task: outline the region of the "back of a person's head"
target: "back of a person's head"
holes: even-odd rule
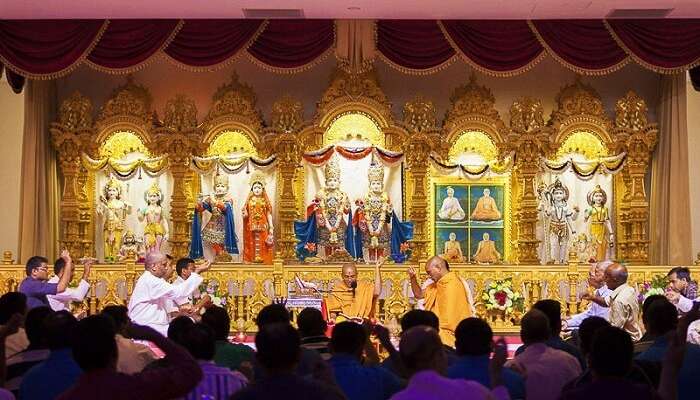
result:
[[[258,314],[256,319],[256,323],[259,328],[267,324],[278,323],[290,323],[290,317],[289,312],[284,305],[280,304],[271,304],[262,308]]]
[[[67,348],[71,347],[71,341],[78,322],[76,318],[69,311],[63,310],[51,314],[46,317],[44,321],[44,327],[47,338],[47,342],[49,350],[55,350]]]
[[[624,377],[629,371],[631,367],[633,358],[633,345],[631,337],[622,329],[610,326],[601,328],[594,335],[589,358],[591,368],[595,374],[601,377]]]
[[[329,346],[333,354],[341,354],[360,355],[367,340],[367,335],[363,326],[354,322],[345,321],[334,326]]]
[[[604,318],[595,316],[591,316],[583,320],[580,325],[578,330],[579,340],[579,345],[580,349],[583,354],[589,354],[591,347],[593,338],[595,334],[599,329],[610,326],[610,323]]]
[[[492,349],[493,333],[491,328],[487,322],[478,318],[473,317],[462,320],[458,325],[455,332],[456,339],[455,343],[457,354],[461,356],[466,355],[474,356],[489,355]]]
[[[261,327],[255,338],[256,350],[257,350],[256,357],[262,366],[269,371],[291,371],[299,361],[300,357],[300,337],[297,331],[288,323],[276,323],[266,324]]]
[[[213,360],[216,350],[215,342],[216,340],[212,329],[208,326],[202,323],[198,323],[190,327],[184,334],[184,338],[183,345],[195,359],[208,361]]]
[[[402,317],[400,322],[402,331],[403,332],[407,331],[411,328],[418,326],[428,326],[434,329],[439,330],[439,320],[436,314],[430,311],[415,309],[408,312]]]
[[[641,309],[643,319],[647,311],[651,304],[659,300],[667,300],[665,296],[656,294],[657,295],[651,295],[649,296],[643,301]]]
[[[46,318],[54,312],[48,307],[43,306],[31,309],[27,314],[24,324],[25,326],[25,331],[30,344],[34,348],[46,348],[48,344],[47,341],[47,337],[44,323]]]
[[[643,321],[646,328],[650,335],[659,336],[663,335],[670,331],[675,330],[678,322],[678,313],[675,305],[665,298],[655,300],[648,306],[643,315]]]
[[[447,365],[447,361],[439,335],[436,329],[426,326],[416,326],[402,333],[399,349],[401,359],[405,366],[412,374],[423,370],[437,370],[444,373],[441,369],[446,369]]]
[[[27,311],[27,299],[25,294],[18,292],[8,292],[0,297],[0,325],[6,324],[14,314],[19,314],[24,315]]]
[[[319,336],[324,335],[327,328],[327,324],[323,317],[323,315],[319,309],[307,307],[301,311],[297,317],[297,324],[301,337]]]
[[[528,344],[547,341],[551,333],[549,324],[549,320],[544,313],[536,309],[532,309],[524,315],[521,321],[521,338],[525,344]]]
[[[53,270],[55,275],[59,275],[63,270],[64,269],[66,264],[64,259],[63,258],[59,258],[54,261],[54,263]]]
[[[118,333],[124,329],[129,325],[130,321],[128,314],[128,307],[121,305],[111,305],[106,307],[102,310],[102,314],[109,316],[113,321]]]
[[[230,332],[230,317],[224,308],[216,306],[210,306],[202,316],[201,322],[211,328],[215,336],[216,340],[227,340]]]
[[[72,342],[72,351],[74,359],[83,371],[88,371],[107,368],[115,368],[118,355],[117,346],[115,338],[115,328],[114,323],[111,318],[105,315],[99,314],[87,317],[78,322],[75,331]]]
[[[33,256],[28,259],[26,265],[25,264],[26,276],[30,276],[33,270],[41,267],[42,263],[48,263],[48,259],[44,257],[40,256]]]
[[[172,341],[183,346],[186,339],[187,332],[196,324],[190,317],[186,316],[179,316],[171,321],[168,328],[167,333],[167,337]]]
[[[550,299],[546,299],[538,301],[534,304],[532,308],[540,311],[544,313],[547,317],[549,321],[550,329],[553,336],[558,335],[561,329],[561,305],[558,301]]]

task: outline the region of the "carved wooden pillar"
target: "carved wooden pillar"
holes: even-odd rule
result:
[[[154,135],[156,145],[154,150],[168,155],[169,166],[173,181],[173,191],[170,197],[170,209],[169,242],[172,256],[176,258],[185,257],[189,251],[191,219],[191,210],[193,206],[192,179],[193,172],[189,167],[191,156],[198,152],[201,139],[201,134],[198,128],[196,119],[197,111],[194,101],[183,95],[179,95],[166,103],[163,123],[163,127],[155,130]]]
[[[644,100],[631,91],[617,102],[614,135],[620,150],[627,151],[627,161],[623,171],[621,179],[624,185],[625,192],[619,212],[619,225],[623,230],[617,234],[617,245],[618,257],[632,263],[646,264],[650,263],[649,254],[649,204],[645,188],[645,179],[652,153],[658,140],[658,130],[656,124],[648,122],[647,115],[648,110]]]
[[[535,189],[535,182],[539,171],[540,156],[549,150],[549,132],[543,122],[543,109],[540,101],[526,97],[514,102],[510,110],[510,119],[511,131],[503,149],[515,151],[515,165],[512,179],[514,184],[513,219],[515,226],[515,262],[522,264],[539,264],[538,249],[540,241],[536,236],[536,229],[538,217],[538,201]]]
[[[65,100],[60,107],[59,122],[52,123],[50,128],[53,144],[58,153],[58,160],[64,182],[60,205],[60,217],[61,223],[60,240],[60,246],[67,248],[74,256],[93,257],[93,236],[90,227],[92,220],[91,208],[85,196],[81,196],[86,190],[88,174],[86,170],[81,167],[81,156],[87,149],[90,139],[94,134],[92,119],[92,106],[89,100],[76,91],[72,96]]]

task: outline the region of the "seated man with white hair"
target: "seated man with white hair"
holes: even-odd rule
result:
[[[198,274],[208,269],[210,264],[206,263],[196,267],[194,272],[181,285],[172,285],[163,278],[167,272],[167,259],[165,255],[159,252],[153,252],[146,255],[145,262],[145,272],[141,275],[136,284],[128,304],[129,316],[134,323],[151,327],[165,336],[169,325],[168,310],[170,301],[189,296],[199,285],[204,279]]]
[[[591,265],[589,272],[589,276],[588,280],[589,286],[594,289],[594,295],[599,297],[604,298],[612,293],[605,283],[604,279],[605,271],[613,262],[611,261],[604,261]],[[563,329],[577,329],[584,320],[589,317],[596,316],[608,320],[609,309],[608,307],[604,307],[591,301],[587,308],[583,312],[576,314],[565,320]]]

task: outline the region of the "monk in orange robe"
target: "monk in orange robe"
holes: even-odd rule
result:
[[[434,256],[426,262],[425,271],[433,282],[423,290],[416,276],[416,270],[411,266],[408,271],[412,290],[416,299],[424,299],[425,310],[435,313],[439,319],[439,334],[444,344],[454,347],[455,341],[455,331],[460,321],[474,315],[472,308],[469,303],[467,293],[463,282],[455,272],[450,272],[448,263],[442,258],[438,256]]]
[[[343,319],[366,319],[374,317],[376,300],[381,292],[382,284],[380,268],[383,260],[380,260],[375,266],[375,277],[374,282],[358,281],[357,267],[353,264],[348,264],[343,266],[341,274],[342,279],[325,298],[326,306],[331,317]]]

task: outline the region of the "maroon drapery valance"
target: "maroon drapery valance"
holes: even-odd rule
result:
[[[244,52],[256,63],[277,72],[294,72],[314,65],[333,49],[335,39],[334,21],[329,20],[46,20],[0,20],[0,61],[5,67],[8,79],[20,89],[24,78],[50,79],[66,75],[82,63],[110,73],[128,73],[161,56],[185,68],[199,70],[210,70],[226,64]],[[548,54],[566,67],[583,74],[596,75],[615,71],[631,60],[658,73],[677,73],[700,65],[700,20],[680,19],[646,20],[589,20],[483,21],[383,20],[376,23],[376,43],[379,57],[397,69],[409,73],[432,73],[458,58],[488,75],[507,76],[525,72]]]

